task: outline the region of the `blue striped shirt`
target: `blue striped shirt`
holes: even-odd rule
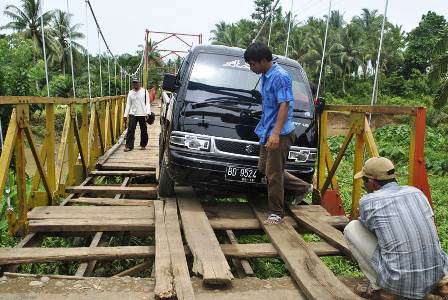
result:
[[[407,186],[400,186],[396,183],[385,184],[380,190],[362,197],[360,204],[360,220],[369,230],[375,234],[378,240],[378,245],[371,260],[373,268],[378,272],[377,284],[382,288],[396,295],[416,299],[422,299],[438,282],[448,271],[448,255],[442,250],[434,223],[432,210],[425,195],[415,187]]]

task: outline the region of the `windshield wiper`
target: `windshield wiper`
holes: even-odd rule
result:
[[[254,104],[252,101],[243,100],[241,99],[236,100],[236,98],[230,97],[216,97],[214,98],[209,98],[204,100],[204,102],[197,103],[193,104],[192,105],[193,108],[198,108],[207,106],[212,105],[216,103],[221,104],[225,104],[229,105],[229,104],[233,105],[237,105],[241,104],[242,105],[246,105],[250,107]],[[191,103],[194,101],[187,101]]]

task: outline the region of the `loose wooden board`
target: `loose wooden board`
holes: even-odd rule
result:
[[[184,233],[187,242],[194,259],[192,271],[197,274],[201,274],[205,284],[224,285],[230,285],[233,278],[229,265],[221,249],[218,241],[215,235],[201,204],[195,195],[191,187],[176,187],[176,192]]]
[[[288,269],[290,274],[294,279],[307,298],[315,300],[328,299],[346,300],[353,299],[362,299],[357,296],[337,279],[334,275],[311,249],[290,224],[284,222],[277,225],[268,225],[261,223],[263,228],[270,238],[273,245],[277,250]],[[260,207],[253,206],[255,214],[260,222],[264,221],[266,217],[266,211],[259,208]]]

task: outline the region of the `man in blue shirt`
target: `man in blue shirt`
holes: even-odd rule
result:
[[[253,43],[246,50],[244,54],[245,61],[249,64],[251,71],[257,74],[262,74],[262,114],[261,118],[254,132],[259,136],[261,148],[258,167],[261,173],[266,175],[268,183],[268,192],[269,214],[265,222],[267,224],[278,224],[282,221],[284,214],[284,189],[292,191],[302,198],[312,190],[312,185],[292,175],[285,170],[285,164],[289,149],[295,139],[293,118],[294,100],[292,89],[292,81],[289,73],[277,64],[272,62],[272,53],[268,47],[261,43]]]

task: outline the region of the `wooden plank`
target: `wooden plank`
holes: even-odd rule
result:
[[[284,222],[277,225],[267,225],[262,223],[266,217],[266,211],[254,206],[254,211],[263,228],[268,235],[288,269],[290,274],[308,299],[361,299],[339,281],[317,256],[307,245],[307,244],[300,236],[291,225]]]
[[[42,207],[37,207],[28,213],[28,219],[93,219],[154,219],[154,211],[152,207],[118,206],[120,207],[110,206],[101,207],[99,206],[40,206]]]
[[[90,175],[95,176],[126,176],[130,177],[143,176],[152,176],[156,173],[152,171],[136,171],[132,170],[112,171],[106,171],[97,170],[90,172]]]
[[[226,257],[231,258],[254,258],[275,257],[279,257],[277,249],[270,243],[260,243],[258,244],[221,244],[220,246],[222,250]],[[310,242],[305,245],[318,256],[336,256],[341,255],[341,252],[337,249],[325,242]]]
[[[93,270],[95,265],[95,263],[92,264],[92,261],[91,262],[85,262],[80,264],[75,274],[75,276],[89,276]],[[94,248],[98,246],[100,242],[103,237],[103,232],[97,232],[93,238],[89,246],[90,248]],[[95,261],[93,261],[93,262],[97,262]]]
[[[199,201],[196,197],[191,187],[179,187],[175,190],[177,197],[184,233],[189,247],[194,259],[192,272],[203,275],[204,284],[230,285],[233,278],[229,265],[219,246],[219,243],[216,237],[205,213]]]
[[[164,299],[174,297],[175,293],[173,283],[174,281],[172,271],[172,264],[170,255],[170,251],[165,222],[164,205],[163,201],[157,200],[154,201],[155,219],[155,249],[156,249],[154,266],[155,270],[155,278],[156,282],[154,292],[156,298]]]
[[[240,272],[246,276],[255,276],[255,274],[248,261],[244,259],[237,259],[235,258],[231,260],[240,275]],[[231,245],[236,245],[238,244],[238,240],[232,230],[226,230],[226,234],[229,241]]]
[[[155,171],[155,166],[157,162],[155,160],[153,163],[145,165],[139,165],[126,163],[118,164],[108,164],[106,163],[102,165],[100,169],[103,170],[131,170],[129,169],[140,171]]]
[[[137,274],[142,271],[150,267],[151,266],[151,262],[147,261],[142,262],[144,263],[138,264],[132,267],[113,276],[113,277],[117,277],[130,276]]]
[[[345,255],[351,256],[351,252],[343,235],[340,231],[329,224],[319,219],[313,211],[313,205],[290,205],[289,207],[295,219],[303,226],[318,235],[326,241],[331,245],[341,250]]]
[[[107,195],[114,195],[118,193],[130,195],[144,195],[149,198],[153,198],[157,196],[157,187],[155,186],[140,187],[134,186],[130,187],[112,186],[72,186],[65,189],[71,193],[88,193],[94,195],[106,196]]]
[[[15,248],[36,247],[40,245],[42,241],[45,237],[43,234],[37,233],[30,233],[25,236],[14,248]],[[18,267],[17,263],[12,265],[9,265],[3,268],[3,271],[12,272],[16,272]]]
[[[175,199],[166,199],[165,204],[165,211],[164,209],[166,229],[168,239],[169,249],[172,266],[172,273],[174,277],[174,285],[177,299],[182,300],[186,300],[195,299],[195,297],[192,285],[187,263],[178,219],[177,204]]]
[[[253,218],[249,219],[243,219],[223,218],[210,218],[209,221],[210,226],[215,230],[254,230],[261,229],[261,225],[260,225],[258,220]]]
[[[50,262],[71,261],[106,260],[134,258],[141,258],[154,256],[155,250],[153,246],[118,246],[116,247],[85,247],[63,248],[0,248],[0,265],[13,264]]]
[[[106,206],[153,206],[153,200],[129,199],[125,199],[103,198],[97,198],[81,197],[79,198],[71,199],[67,202],[70,204],[83,204],[87,205]]]
[[[75,232],[80,231],[133,231],[138,231],[151,232],[154,228],[154,219],[101,219],[96,218],[92,219],[45,219],[29,220],[29,224],[28,228],[30,232],[48,232],[71,231]]]

